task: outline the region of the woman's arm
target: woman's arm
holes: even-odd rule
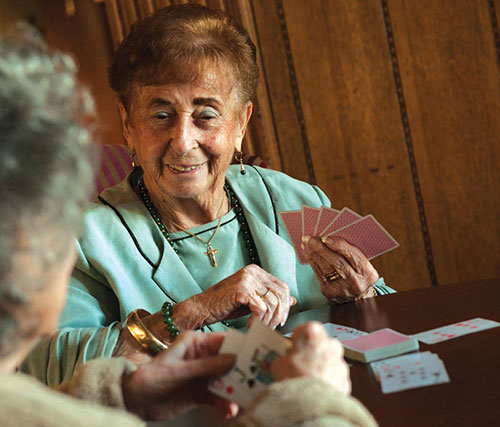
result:
[[[89,360],[101,357],[107,358],[111,357],[123,326],[120,317],[117,298],[107,284],[103,283],[95,272],[83,263],[80,257],[70,282],[66,304],[60,319],[60,328],[53,336],[42,339],[26,357],[21,366],[21,370],[36,377],[41,381],[49,385],[56,385],[71,378],[76,367]]]

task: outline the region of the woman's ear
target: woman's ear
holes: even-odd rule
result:
[[[124,105],[120,102],[118,105],[122,124],[122,132],[127,144],[127,146],[130,151],[134,151],[133,143],[132,139],[132,129],[130,117],[128,112]]]
[[[239,127],[236,140],[235,145],[236,150],[241,151],[242,141],[244,136],[250,119],[253,111],[253,105],[251,101],[248,101],[245,106],[242,110],[238,118],[238,123]]]

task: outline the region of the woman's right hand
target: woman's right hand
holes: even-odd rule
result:
[[[276,359],[271,366],[271,372],[275,380],[279,381],[293,378],[304,377],[315,377],[331,384],[347,396],[351,393],[351,385],[349,368],[343,358],[343,347],[339,340],[328,338],[325,330],[319,322],[309,322],[296,328],[292,336],[293,347],[291,352],[285,356]]]
[[[274,329],[279,325],[284,324],[287,319],[290,307],[294,298],[290,296],[289,286],[284,282],[270,274],[254,263],[245,267],[199,294],[193,296],[174,306],[172,313],[174,324],[180,329],[194,329],[227,319],[236,318],[250,313],[248,327],[256,318]]]
[[[251,264],[241,269],[235,273],[204,291],[174,305],[172,309],[172,322],[179,331],[194,330],[223,320],[240,317],[249,314],[248,327],[256,318],[273,329],[280,325],[284,324],[287,319],[290,307],[295,303],[295,298],[291,297],[289,286],[284,282],[270,274],[257,265]],[[135,341],[126,328],[123,327],[113,353],[115,357],[125,357],[138,365],[149,361],[152,357]],[[170,343],[171,339],[164,323],[162,313],[159,311],[141,319],[145,325],[157,338]]]

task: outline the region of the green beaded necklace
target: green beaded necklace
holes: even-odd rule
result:
[[[225,183],[224,188],[229,196],[232,208],[236,212],[236,217],[240,225],[240,229],[243,234],[246,248],[251,262],[260,266],[260,262],[256,247],[241,205],[234,192],[230,187],[228,183]],[[142,200],[159,229],[177,255],[178,254],[178,250],[175,246],[170,234],[167,228],[163,222],[156,208],[153,204],[146,187],[142,178],[140,178],[138,183],[139,193]]]
[[[225,183],[224,188],[230,199],[231,205],[235,212],[245,241],[245,245],[251,262],[260,266],[260,262],[256,247],[243,210],[234,192],[230,187],[228,183]],[[160,230],[176,254],[178,254],[178,249],[176,248],[168,230],[162,220],[156,208],[153,204],[146,187],[142,178],[140,178],[138,182],[139,193],[142,201]],[[221,323],[228,328],[233,328],[227,321],[223,320],[222,319]]]

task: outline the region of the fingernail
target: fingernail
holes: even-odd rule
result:
[[[280,327],[283,327],[285,323],[286,322],[281,322],[280,325]]]
[[[328,240],[328,237],[326,236],[322,236],[321,239],[322,242],[326,244]]]
[[[295,297],[291,296],[290,297],[290,301],[291,299],[290,305],[292,306],[296,305],[297,301],[297,299]]]
[[[300,246],[301,248],[302,249],[304,250],[305,248],[305,246],[302,242]]]
[[[302,242],[306,243],[307,244],[310,239],[311,236],[307,235],[303,235],[302,238]]]

